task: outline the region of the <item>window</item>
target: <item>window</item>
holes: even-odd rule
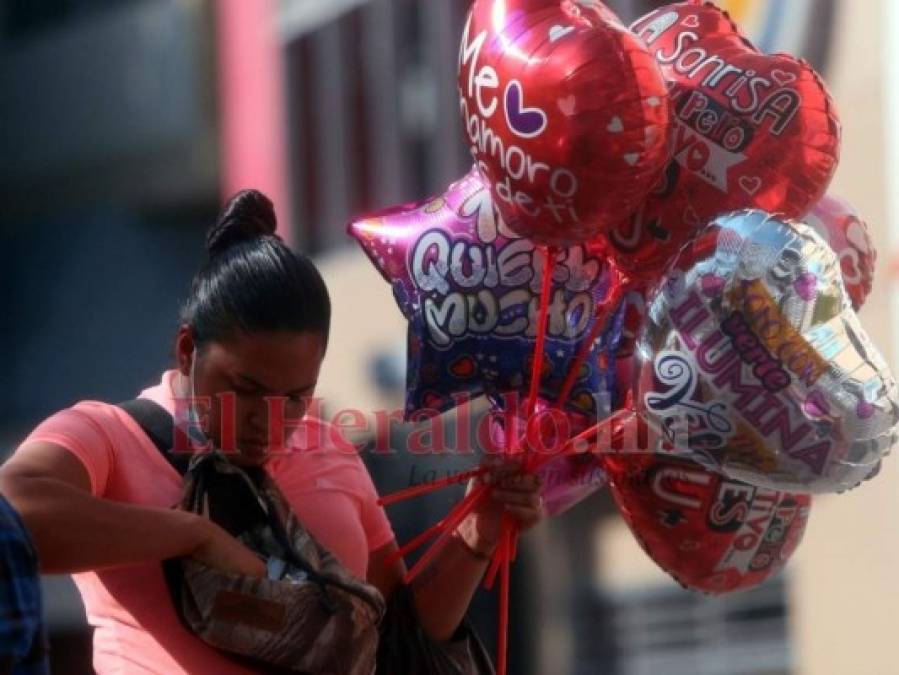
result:
[[[32,37],[53,28],[108,9],[118,8],[128,4],[128,0],[7,0],[0,4],[0,14],[2,18],[3,34],[5,39],[14,40]],[[138,0],[130,0],[132,3]]]
[[[788,609],[785,594],[785,578],[780,576],[753,590],[719,597],[710,597],[669,585],[603,593],[582,606],[576,619],[578,654],[575,674],[602,672],[612,675],[786,675],[791,672],[791,657],[788,639]],[[606,634],[600,637],[596,634],[600,629]]]

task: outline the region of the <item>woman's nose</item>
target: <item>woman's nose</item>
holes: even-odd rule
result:
[[[265,435],[267,427],[267,412],[264,402],[260,405],[254,405],[248,411],[245,417],[245,427],[249,434],[257,437]]]

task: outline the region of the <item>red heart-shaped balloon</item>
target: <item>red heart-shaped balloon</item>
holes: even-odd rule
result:
[[[625,29],[600,2],[560,0],[475,0],[463,36],[459,61],[459,83],[466,136],[481,173],[489,184],[496,205],[511,230],[545,245],[568,245],[591,239],[637,209],[667,163],[670,120],[665,84],[655,62],[641,41]]]
[[[803,220],[817,231],[827,242],[839,258],[844,284],[856,311],[861,308],[871,290],[876,262],[876,251],[870,237],[867,226],[856,210],[846,201],[831,195],[825,195],[806,215]]]
[[[690,2],[664,6],[634,23],[631,30],[643,40],[659,64],[670,89],[674,127],[672,138],[672,159],[664,178],[639,211],[614,227],[608,236],[620,265],[637,276],[655,276],[681,245],[716,214],[746,208],[758,208],[798,219],[824,194],[838,163],[840,127],[835,105],[820,78],[808,63],[785,54],[766,55],[757,51],[723,11],[713,5]]]
[[[621,513],[638,542],[656,563],[685,587],[712,594],[720,594],[753,587],[763,582],[783,566],[799,544],[805,529],[811,504],[811,496],[790,494],[752,486],[723,477],[689,461],[650,453],[625,452],[604,455],[603,465],[609,477],[612,494]]]

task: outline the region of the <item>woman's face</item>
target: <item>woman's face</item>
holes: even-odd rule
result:
[[[226,342],[210,342],[200,350],[193,372],[196,408],[207,420],[204,428],[215,446],[228,451],[231,445],[236,445],[237,454],[231,456],[236,462],[247,465],[260,465],[282,446],[284,437],[292,432],[292,428],[277,423],[279,416],[276,412],[271,426],[269,411],[274,405],[284,412],[279,418],[289,423],[302,418],[314,393],[325,351],[324,336],[315,332],[276,332],[266,333],[240,334]],[[189,330],[183,329],[179,332],[177,348],[180,372],[190,378],[193,341]],[[274,445],[270,445],[270,426],[273,427]],[[205,405],[204,397],[208,397],[209,405]]]

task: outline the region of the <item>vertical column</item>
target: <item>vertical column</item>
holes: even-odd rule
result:
[[[319,172],[318,186],[321,222],[316,224],[320,234],[318,242],[324,249],[346,243],[344,225],[348,217],[353,194],[352,175],[347,162],[366,160],[353,156],[347,108],[346,57],[341,37],[341,25],[339,19],[328,23],[311,35],[314,73],[315,91],[307,91],[307,95],[317,97],[312,106],[314,113],[313,123],[317,135],[318,147],[314,170]]]
[[[882,80],[884,101],[883,124],[887,149],[884,155],[885,190],[887,235],[886,239],[888,248],[886,258],[892,263],[888,266],[882,265],[879,271],[892,273],[890,285],[894,290],[899,280],[899,219],[899,89],[894,85],[899,79],[899,42],[896,38],[899,33],[899,4],[893,0],[883,0],[882,7],[886,15],[882,25],[882,41],[883,49],[882,62],[886,71]],[[886,353],[892,352],[892,365],[896,369],[899,356],[899,294],[892,292],[890,309],[891,321],[891,344]]]
[[[374,202],[383,206],[409,200],[410,196],[406,192],[406,164],[403,154],[403,137],[399,107],[400,65],[397,55],[396,0],[375,0],[362,9],[364,74],[365,98],[369,107],[367,117],[369,144],[371,156],[363,160],[371,162],[371,194]]]
[[[894,598],[899,597],[899,540],[896,536],[895,514],[899,512],[899,478],[894,455],[884,458],[882,473],[848,494],[815,498],[806,535],[787,571],[792,582],[790,618],[797,658],[795,671],[798,675],[825,673],[885,673],[895,669],[894,648],[896,615]],[[836,6],[833,54],[826,78],[843,120],[843,142],[840,165],[830,191],[850,200],[867,220],[875,246],[880,252],[872,293],[860,314],[864,326],[895,370],[899,324],[899,295],[888,263],[899,243],[899,97],[892,86],[899,71],[899,52],[895,39],[899,24],[899,4],[893,0],[866,3],[840,2]]]
[[[629,24],[648,10],[644,5],[645,3],[634,0],[618,0],[607,4],[614,10],[625,24]]]
[[[288,167],[282,54],[277,36],[275,0],[218,0],[214,5],[216,20],[221,149],[221,190],[224,198],[243,188],[254,187],[263,191],[274,201],[278,218],[278,232],[287,242],[292,240],[292,218],[287,175]]]
[[[468,163],[465,153],[459,109],[459,99],[457,91],[457,57],[461,30],[458,14],[458,3],[443,1],[426,1],[421,3],[426,69],[433,82],[433,127],[430,131],[429,160],[431,167],[431,177],[435,184],[431,187],[436,190],[462,175]]]

